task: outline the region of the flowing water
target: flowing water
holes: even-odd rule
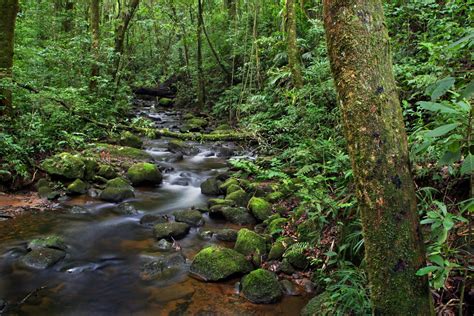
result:
[[[10,304],[7,314],[20,315],[298,315],[308,298],[304,296],[285,296],[280,303],[269,305],[253,305],[239,295],[237,283],[239,278],[217,283],[204,283],[189,276],[188,269],[193,256],[206,245],[217,243],[231,248],[233,244],[200,237],[199,232],[210,228],[238,228],[225,222],[205,217],[204,227],[193,228],[187,236],[179,241],[182,254],[187,258],[185,262],[164,270],[151,278],[143,274],[144,263],[167,254],[157,248],[151,227],[140,224],[140,218],[145,214],[168,214],[173,211],[193,207],[206,207],[208,197],[201,194],[200,183],[208,177],[227,171],[227,160],[214,154],[217,144],[195,144],[199,149],[199,153],[193,156],[185,156],[183,160],[174,162],[174,155],[167,150],[167,139],[147,140],[146,147],[164,172],[163,185],[155,188],[137,189],[135,199],[127,201],[136,211],[94,199],[82,197],[63,202],[54,210],[38,213],[26,213],[14,219],[0,222],[0,298]],[[19,265],[18,260],[27,252],[26,247],[29,240],[51,234],[63,236],[67,245],[67,257],[46,270],[31,270]],[[140,113],[154,119],[158,127],[177,128],[180,120],[178,112],[154,111],[152,107],[142,107]],[[217,146],[235,146],[228,142]]]

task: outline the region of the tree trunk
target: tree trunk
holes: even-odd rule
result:
[[[90,82],[89,87],[91,91],[96,91],[97,87],[97,78],[100,73],[99,63],[100,43],[100,0],[91,0],[90,15],[91,13],[91,22],[92,44],[92,52],[94,59],[93,64],[91,68],[91,78]]]
[[[119,25],[117,26],[115,34],[116,34],[114,52],[115,50],[116,55],[114,63],[114,71],[113,75],[114,81],[119,71],[121,59],[124,49],[124,45],[126,34],[128,30],[129,25],[137,9],[139,4],[139,0],[131,0],[130,5],[121,12]]]
[[[12,76],[12,72],[14,48],[14,37],[15,23],[18,10],[18,0],[0,0],[0,75],[0,81],[6,80],[11,80]],[[0,116],[7,116],[11,114],[12,106],[12,93],[10,89],[6,88],[7,89],[0,89]]]
[[[202,22],[203,21],[202,16],[203,12],[202,5],[202,0],[198,0],[198,7],[197,30],[197,59],[198,91],[197,89],[198,104],[201,109],[204,109],[206,100],[205,91],[205,87],[203,70],[202,63],[202,33],[203,29]]]
[[[224,5],[228,12],[229,20],[231,21],[235,20],[237,11],[237,7],[236,4],[237,0],[224,0]]]
[[[290,69],[292,74],[293,84],[297,89],[303,87],[303,79],[301,71],[301,65],[298,47],[297,46],[296,17],[295,10],[295,5],[294,0],[286,0],[286,24],[287,40],[288,60]]]
[[[367,267],[375,315],[431,315],[432,310],[427,277],[416,277],[416,271],[425,265],[425,253],[419,225],[416,196],[409,163],[407,140],[397,89],[393,73],[388,34],[385,24],[382,4],[381,0],[324,0],[324,18],[330,61],[335,82],[352,165],[363,229],[365,243]]]
[[[72,31],[73,27],[74,13],[73,15],[74,7],[74,2],[70,0],[67,0],[65,4],[65,16],[63,22],[63,28],[64,32],[68,33]]]

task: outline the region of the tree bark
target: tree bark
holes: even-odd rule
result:
[[[12,76],[12,72],[14,48],[14,37],[15,23],[18,10],[18,0],[0,0],[0,80],[11,80]],[[12,93],[10,89],[6,88],[7,89],[0,89],[0,116],[7,116],[11,114],[12,106]]]
[[[96,91],[97,87],[97,78],[100,73],[99,63],[100,45],[100,0],[91,0],[90,15],[91,13],[91,22],[92,44],[92,52],[94,59],[91,69],[91,79],[89,85],[90,91]]]
[[[197,89],[198,104],[201,109],[204,109],[206,101],[206,96],[203,70],[202,63],[202,37],[203,27],[202,23],[203,21],[202,17],[203,11],[202,4],[202,0],[198,0],[198,7],[197,30],[197,59],[198,91]]]
[[[122,11],[120,15],[120,20],[119,24],[116,29],[115,47],[114,50],[116,54],[114,65],[114,71],[113,75],[114,81],[119,71],[121,59],[124,49],[124,45],[126,34],[128,30],[129,25],[137,9],[139,4],[139,0],[131,0],[129,6]]]
[[[73,15],[74,7],[74,2],[70,0],[67,0],[64,7],[65,11],[65,16],[63,22],[63,28],[64,32],[68,33],[72,31],[73,27],[74,13]]]
[[[375,315],[432,315],[432,308],[427,278],[416,276],[416,272],[425,265],[425,254],[417,210],[417,204],[414,185],[410,169],[406,134],[396,84],[393,73],[388,33],[385,24],[382,4],[381,0],[324,0],[324,20],[330,60],[334,78],[352,165],[363,229],[365,244],[367,267]]]
[[[293,84],[297,89],[303,87],[303,79],[301,69],[300,54],[297,45],[296,17],[295,10],[295,5],[294,0],[286,0],[286,22],[287,42],[288,60],[290,69],[292,74]]]

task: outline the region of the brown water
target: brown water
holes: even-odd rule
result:
[[[174,163],[168,162],[172,154],[166,150],[167,139],[147,141],[147,150],[165,170],[163,183],[160,187],[137,190],[136,198],[127,202],[133,205],[138,212],[125,213],[116,205],[88,198],[79,198],[64,202],[52,211],[37,213],[27,213],[12,220],[0,222],[0,298],[10,304],[6,314],[13,315],[298,315],[308,298],[304,296],[285,296],[280,303],[269,305],[253,305],[239,295],[236,285],[238,278],[219,283],[204,283],[190,277],[188,273],[189,264],[195,254],[206,245],[218,243],[232,248],[232,244],[203,239],[199,235],[199,230],[210,228],[238,228],[225,222],[205,217],[205,226],[193,230],[179,243],[186,258],[186,263],[170,269],[150,280],[142,277],[140,273],[144,260],[164,254],[157,250],[151,228],[140,224],[139,220],[145,214],[167,214],[175,210],[206,206],[208,198],[200,193],[199,184],[210,176],[226,171],[227,165],[226,160],[211,154],[215,144],[196,144],[200,150],[199,154]],[[18,259],[26,253],[26,245],[31,239],[50,234],[62,235],[68,246],[66,258],[49,269],[43,270],[31,270],[18,265]],[[174,113],[155,112],[150,108],[143,108],[141,114],[150,116],[156,120],[159,127],[177,127],[180,118]],[[220,144],[220,146],[235,146],[232,144]]]

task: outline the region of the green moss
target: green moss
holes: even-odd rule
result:
[[[173,100],[169,98],[160,98],[159,100],[159,104],[162,106],[166,107],[171,105],[173,104]]]
[[[127,176],[129,178],[133,185],[143,185],[147,184],[154,185],[162,183],[162,176],[156,165],[151,163],[138,163],[133,165],[128,169]]]
[[[70,153],[64,152],[47,159],[42,162],[41,166],[48,174],[65,178],[70,179],[84,178],[85,168],[85,164],[81,158]]]
[[[54,248],[64,250],[66,249],[66,245],[63,238],[57,235],[51,235],[49,236],[36,239],[35,239],[29,242],[27,248],[32,250],[36,249],[45,248]]]
[[[173,216],[175,216],[175,220],[178,222],[183,222],[193,226],[199,226],[203,224],[203,220],[201,212],[197,210],[182,210],[184,211],[179,211],[173,212]]]
[[[330,304],[327,303],[333,301],[330,297],[330,292],[325,292],[319,295],[318,295],[310,300],[301,312],[301,316],[327,315],[331,315],[331,309]]]
[[[252,215],[248,212],[246,208],[240,207],[219,207],[219,209],[213,209],[217,207],[217,205],[210,209],[214,212],[218,212],[227,220],[232,223],[241,225],[254,224],[255,220]]]
[[[258,220],[263,221],[264,221],[269,218],[272,214],[272,208],[271,204],[264,200],[264,199],[256,197],[252,197],[249,202],[249,208],[251,212]]]
[[[281,234],[282,231],[284,227],[284,225],[289,221],[285,218],[276,218],[270,222],[267,228],[267,232],[273,236],[277,236],[277,235]]]
[[[85,194],[87,191],[88,184],[83,181],[79,179],[76,179],[75,181],[70,184],[67,188],[68,193],[71,194],[76,194],[80,195],[81,194]]]
[[[244,228],[239,231],[234,249],[235,250],[244,255],[252,255],[256,254],[258,256],[262,256],[266,255],[267,251],[267,247],[265,238],[254,232],[248,229]]]
[[[140,149],[135,148],[131,147],[114,145],[108,144],[99,143],[94,145],[93,148],[88,149],[85,153],[91,153],[97,155],[104,151],[110,153],[111,158],[121,159],[144,160],[151,160],[152,157],[146,152]]]
[[[291,239],[289,238],[284,238],[286,239],[279,240],[274,243],[273,244],[270,250],[268,257],[269,260],[277,260],[281,258],[285,252],[288,247],[293,243]]]
[[[203,249],[196,255],[190,268],[191,273],[197,275],[206,281],[216,281],[225,279],[236,274],[246,273],[252,270],[252,266],[245,258],[243,255],[233,250],[216,246],[212,246]]]
[[[229,178],[223,183],[219,186],[219,187],[222,192],[226,192],[228,187],[232,185],[239,185],[239,181],[237,179],[233,178]]]
[[[155,225],[154,228],[154,235],[157,240],[159,240],[163,238],[172,238],[176,239],[181,238],[187,235],[190,229],[190,227],[188,224],[180,222],[170,222],[166,223],[160,223]]]
[[[100,197],[102,200],[110,202],[120,202],[126,199],[135,197],[133,189],[130,185],[125,179],[121,178],[117,178],[107,181],[106,188],[101,192]]]
[[[119,141],[120,145],[139,149],[143,147],[143,142],[139,136],[135,135],[129,131],[125,131],[121,133]]]
[[[234,201],[237,206],[246,207],[248,207],[247,206],[249,199],[249,195],[243,190],[238,190],[226,195],[226,198],[224,199]]]
[[[117,177],[117,173],[114,168],[110,165],[108,165],[102,164],[101,166],[100,164],[98,171],[97,170],[97,175],[106,179],[112,179],[116,177]]]
[[[304,249],[297,248],[293,246],[288,248],[283,255],[283,256],[293,267],[303,270],[309,267],[310,262],[306,255],[305,254]]]
[[[280,192],[276,191],[278,192],[273,192],[266,195],[265,199],[271,203],[276,202],[284,198],[284,194],[281,192]]]
[[[217,178],[218,177],[211,177],[202,182],[200,186],[202,194],[207,195],[215,196],[221,194],[221,189],[220,191],[219,187],[221,183]]]
[[[209,199],[208,202],[209,207],[212,207],[217,205],[224,206],[234,206],[235,204],[235,202],[230,200],[221,199],[217,198],[212,198],[214,199]]]
[[[185,121],[185,124],[197,126],[201,128],[205,127],[208,124],[206,119],[202,118],[195,117],[190,119],[189,119]]]
[[[262,269],[258,269],[253,271],[246,276],[242,280],[242,292],[245,298],[254,303],[261,304],[266,304],[273,303],[279,300],[282,296],[282,290],[277,278],[275,274],[267,270]]]
[[[98,163],[96,158],[92,157],[81,157],[81,158],[84,163],[85,167],[84,174],[84,178],[87,180],[91,180],[95,175],[98,168]]]
[[[234,192],[242,190],[242,189],[239,185],[233,184],[229,186],[228,185],[226,192],[228,194],[230,194]]]

